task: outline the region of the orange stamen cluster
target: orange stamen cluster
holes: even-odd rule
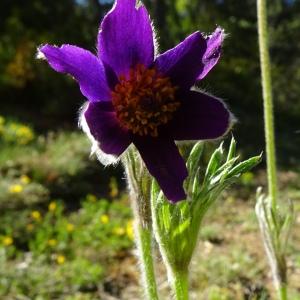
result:
[[[175,93],[177,88],[172,85],[169,78],[161,76],[155,68],[147,69],[144,65],[139,65],[135,68],[131,69],[128,76],[120,76],[119,81],[112,93],[112,102],[114,106],[118,120],[122,126],[136,134],[141,136],[150,135],[154,137],[158,136],[158,127],[169,122],[173,117],[174,112],[179,108],[180,102],[175,100]]]

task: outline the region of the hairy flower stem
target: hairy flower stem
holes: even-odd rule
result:
[[[266,149],[267,163],[268,185],[268,192],[270,201],[270,205],[274,218],[274,222],[277,222],[278,214],[277,197],[277,182],[276,159],[274,124],[274,115],[272,91],[272,87],[271,72],[268,39],[267,5],[265,0],[257,0],[258,30],[261,66],[264,108]],[[277,288],[278,294],[280,300],[287,300],[287,289],[286,280],[281,279],[286,277],[286,268],[283,269],[284,274],[279,278],[279,282],[274,284]]]
[[[138,250],[139,256],[139,261],[141,269],[142,275],[142,279],[144,286],[147,299],[152,300],[158,300],[157,288],[154,269],[154,264],[152,254],[152,239],[153,233],[152,235],[151,225],[146,222],[144,218],[138,213],[139,211],[138,209],[134,209],[135,221],[135,226],[136,226],[135,230],[136,242]],[[137,199],[138,201],[142,199]]]
[[[135,224],[135,238],[137,246],[139,262],[142,274],[142,282],[144,286],[146,296],[148,300],[159,300],[158,295],[154,269],[154,264],[152,254],[152,234],[150,198],[150,184],[151,182],[148,174],[145,174],[145,169],[139,157],[135,157],[134,150],[130,149],[126,157],[123,162],[125,167],[132,205],[134,214]]]
[[[150,300],[158,300],[158,297],[155,276],[153,263],[152,252],[152,231],[141,226],[137,224],[137,230],[136,237],[138,246],[140,263],[141,264],[143,280],[147,297]]]
[[[270,58],[268,44],[267,13],[267,9],[266,0],[257,0],[258,25],[259,41],[260,55],[262,78],[263,95],[264,103],[265,132],[266,146],[267,166],[268,180],[269,198],[270,196],[273,211],[275,212],[277,208],[277,183],[276,160],[275,142],[274,127],[273,108],[272,89],[272,84],[270,66]]]
[[[189,285],[188,282],[188,271],[180,271],[172,270],[173,288],[175,295],[175,299],[178,300],[187,300],[189,299],[188,290]]]

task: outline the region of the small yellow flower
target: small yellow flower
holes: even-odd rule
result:
[[[50,203],[48,207],[48,210],[52,212],[54,212],[55,211],[57,207],[57,203],[54,201],[50,202]]]
[[[126,231],[125,230],[125,229],[121,227],[117,227],[114,229],[114,233],[119,236],[124,235]]]
[[[22,175],[20,178],[21,183],[25,185],[29,184],[31,180],[27,175]]]
[[[133,224],[133,220],[131,220],[127,222],[126,229],[127,236],[132,240],[134,239],[134,231]]]
[[[106,224],[109,222],[109,216],[105,214],[101,215],[100,219],[101,223]]]
[[[92,194],[88,194],[86,197],[87,201],[92,202],[96,202],[97,201],[97,197],[96,196]]]
[[[12,245],[14,241],[13,242],[13,238],[9,236],[5,236],[3,239],[3,244],[4,246],[8,246]]]
[[[32,211],[31,214],[32,219],[37,220],[35,221],[40,221],[41,219],[41,215],[39,211]]]
[[[70,232],[74,231],[75,226],[73,225],[75,224],[69,223],[68,223],[66,228],[68,232]]]
[[[47,244],[52,247],[55,247],[57,244],[57,240],[55,239],[52,239],[48,240]]]
[[[22,186],[18,184],[13,184],[15,185],[11,185],[9,188],[9,192],[12,194],[18,194],[22,192],[23,191],[23,187]]]
[[[30,223],[26,225],[26,229],[28,232],[32,232],[34,228],[34,225],[31,223]]]
[[[24,145],[29,143],[29,142],[33,140],[34,136],[34,134],[32,130],[28,126],[22,125],[17,128],[16,129],[16,136],[18,140],[19,144],[20,144]]]
[[[56,258],[56,262],[61,265],[65,263],[66,259],[67,258],[63,255],[58,255]]]

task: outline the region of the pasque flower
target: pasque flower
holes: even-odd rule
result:
[[[105,161],[109,158],[118,158],[133,143],[136,147],[149,171],[156,179],[168,199],[173,203],[186,198],[183,182],[187,176],[187,169],[174,141],[215,139],[225,134],[230,127],[232,118],[230,113],[222,102],[211,95],[192,89],[196,81],[203,79],[219,60],[224,34],[222,28],[217,28],[211,36],[204,36],[199,31],[192,34],[174,48],[162,54],[157,54],[153,28],[146,8],[134,0],[117,0],[113,8],[104,18],[101,24],[98,36],[98,51],[97,55],[76,46],[64,44],[60,47],[44,45],[39,48],[39,52],[57,72],[68,73],[78,81],[82,93],[88,100],[81,113],[81,122],[84,129],[92,139],[97,152],[102,154],[100,160]]]

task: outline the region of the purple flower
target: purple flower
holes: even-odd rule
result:
[[[143,5],[136,7],[136,0],[117,0],[111,11],[105,16],[100,28],[98,38],[98,56],[86,50],[72,45],[63,45],[59,47],[47,45],[39,47],[39,52],[45,57],[52,68],[58,72],[71,74],[78,82],[82,93],[88,100],[88,104],[83,108],[81,120],[84,129],[92,139],[97,153],[101,152],[105,159],[117,158],[133,143],[136,147],[150,173],[155,177],[166,196],[172,203],[187,198],[182,184],[187,176],[187,169],[174,141],[215,139],[227,133],[231,125],[232,118],[224,103],[212,96],[192,89],[196,81],[204,78],[219,60],[224,33],[220,27],[210,36],[206,37],[199,32],[195,32],[174,48],[160,55],[156,55],[153,30],[147,10]]]

